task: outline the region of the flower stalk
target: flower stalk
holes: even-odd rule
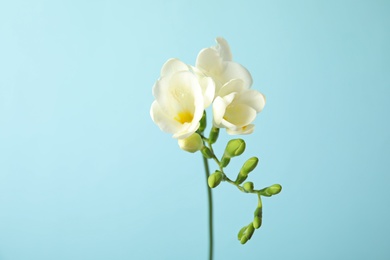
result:
[[[208,186],[210,185],[206,185],[207,189],[208,210],[209,233],[209,260],[212,260],[213,258],[213,209],[212,192],[210,187]],[[208,177],[209,179],[210,173],[209,166],[207,158],[204,156],[202,156],[205,170],[206,180],[206,184],[208,181]]]
[[[229,45],[225,39],[218,37],[216,46],[202,49],[196,59],[195,66],[189,65],[177,59],[169,59],[162,67],[159,78],[153,86],[153,95],[156,99],[152,104],[150,111],[151,118],[162,131],[169,133],[177,140],[179,147],[186,152],[194,153],[200,151],[202,155],[206,179],[208,208],[209,236],[209,260],[213,260],[213,208],[212,189],[224,182],[234,186],[243,193],[254,194],[258,197],[258,203],[254,214],[253,221],[243,227],[238,234],[238,240],[243,244],[251,239],[256,229],[260,228],[262,224],[262,214],[263,210],[261,197],[268,197],[278,194],[282,189],[281,185],[275,184],[259,190],[252,181],[246,181],[250,173],[254,171],[259,161],[257,157],[252,157],[246,160],[235,178],[231,179],[226,173],[226,169],[231,162],[244,153],[246,146],[245,141],[240,138],[232,139],[227,143],[224,153],[219,157],[215,154],[213,146],[218,140],[221,128],[225,128],[228,135],[244,135],[254,133],[254,121],[258,113],[262,111],[266,102],[265,95],[251,88],[253,82],[251,74],[244,66],[232,60],[232,56]],[[206,124],[206,107],[212,108],[212,126],[208,136],[204,135]],[[214,161],[216,165],[211,174],[208,159]]]

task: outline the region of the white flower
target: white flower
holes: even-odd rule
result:
[[[254,125],[252,124],[257,114],[265,107],[265,97],[259,92],[255,90],[247,89],[243,80],[239,79],[233,79],[222,86],[217,97],[215,99],[212,106],[213,114],[213,122],[214,126],[227,129],[227,133],[232,135],[239,134],[251,134],[254,130]]]
[[[186,71],[181,71],[169,73],[164,71],[163,75],[158,79],[153,88],[153,94],[156,99],[152,104],[150,112],[152,119],[159,127],[162,131],[173,134],[173,138],[182,139],[191,135],[199,128],[199,122],[202,117],[204,109],[204,99],[202,93],[202,89],[197,78],[192,72]]]
[[[181,71],[189,71],[193,73],[197,77],[199,84],[201,88],[204,99],[204,108],[207,108],[212,102],[214,98],[215,90],[215,86],[214,82],[212,78],[208,77],[202,72],[198,68],[188,65],[177,59],[169,59],[163,66],[161,70],[161,77],[169,77],[175,73]]]
[[[229,46],[227,42],[224,38],[220,37],[216,38],[217,46],[210,47],[201,50],[197,57],[196,63],[196,67],[200,69],[204,73],[214,79],[216,86],[216,94],[218,95],[219,90],[228,82],[233,79],[241,79],[243,82],[245,88],[249,88],[252,84],[252,78],[250,74],[247,69],[238,63],[232,61],[232,55]]]

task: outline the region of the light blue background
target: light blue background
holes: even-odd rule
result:
[[[161,132],[150,119],[149,109],[153,100],[151,89],[162,65],[168,58],[175,57],[193,65],[199,49],[214,45],[215,36],[223,36],[229,41],[235,60],[247,67],[254,78],[254,88],[267,95],[267,105],[256,121],[256,133],[244,137],[247,142],[246,158],[255,155],[260,156],[260,163],[251,180],[262,186],[280,182],[284,189],[280,195],[264,199],[264,225],[244,247],[236,239],[237,230],[250,221],[257,200],[253,196],[242,194],[226,183],[214,190],[215,214],[215,259],[390,259],[390,217],[390,126],[389,122],[390,72],[390,1],[112,1],[13,1],[1,1],[0,8],[0,260],[40,259],[207,259],[207,210],[205,180],[200,155],[182,152],[170,135]],[[223,130],[217,150],[219,154],[228,138]],[[238,158],[229,168],[234,174],[245,158]]]

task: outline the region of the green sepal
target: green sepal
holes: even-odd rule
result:
[[[209,159],[213,157],[213,153],[211,151],[208,147],[204,146],[201,150],[202,155],[206,158]]]
[[[214,188],[218,186],[221,182],[223,178],[223,174],[222,172],[217,170],[218,171],[216,171],[208,177],[208,184],[210,188]]]
[[[220,129],[216,127],[213,126],[211,130],[210,131],[209,140],[210,144],[214,144],[218,138]]]

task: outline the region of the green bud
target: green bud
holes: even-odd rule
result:
[[[201,150],[202,155],[206,158],[209,159],[213,157],[213,155],[211,151],[208,147],[204,146]]]
[[[233,139],[229,141],[225,149],[224,157],[225,156],[230,158],[241,155],[245,150],[245,141],[242,139]]]
[[[275,195],[281,192],[282,188],[283,187],[279,184],[275,184],[271,186],[266,188],[265,190],[265,194],[263,195],[267,196],[270,196]]]
[[[245,235],[248,236],[248,239],[252,239],[251,238],[254,232],[254,227],[252,223],[251,222],[248,226],[247,231],[246,229]]]
[[[250,225],[244,227],[239,231],[238,236],[239,241],[240,239],[241,244],[245,244],[252,236],[254,232],[254,227],[252,223],[248,224]]]
[[[200,150],[203,146],[203,142],[201,137],[199,134],[195,133],[184,139],[178,139],[178,143],[181,149],[186,151],[189,152],[193,153]]]
[[[240,240],[241,244],[245,244],[249,239],[246,235],[243,235]]]
[[[235,181],[238,184],[240,184],[244,182],[247,178],[249,173],[254,170],[258,163],[258,159],[257,157],[253,157],[249,159],[243,164],[243,165]]]
[[[240,171],[240,173],[246,174],[246,175],[248,174],[255,169],[259,161],[257,157],[253,157],[249,159],[248,159],[243,165]]]
[[[220,166],[223,168],[227,166],[229,164],[230,160],[230,158],[223,156],[220,162]]]
[[[254,217],[257,217],[262,218],[262,207],[257,207],[254,213]]]
[[[243,226],[245,227],[241,228],[238,234],[238,240],[241,240],[242,236],[246,230],[247,228],[247,226]]]
[[[244,174],[240,172],[237,177],[235,181],[237,184],[241,184],[242,183],[247,179],[248,175]]]
[[[262,223],[262,207],[258,207],[258,209],[257,207],[254,213],[254,216],[253,225],[255,229],[261,228],[260,227]]]
[[[243,186],[244,190],[248,192],[252,192],[254,188],[254,186],[253,182],[247,182],[243,184]]]
[[[210,188],[214,188],[218,186],[221,182],[223,178],[223,176],[222,172],[218,171],[215,172],[208,177],[208,184]]]
[[[219,133],[220,129],[213,126],[210,132],[209,139],[210,144],[214,144],[216,141],[219,135]]]
[[[253,225],[255,229],[257,229],[261,227],[262,223],[262,218],[258,217],[255,217],[253,221]]]
[[[200,123],[200,125],[198,129],[198,131],[202,133],[202,131],[203,133],[207,125],[206,114],[205,110],[203,114],[203,115],[199,123]]]

